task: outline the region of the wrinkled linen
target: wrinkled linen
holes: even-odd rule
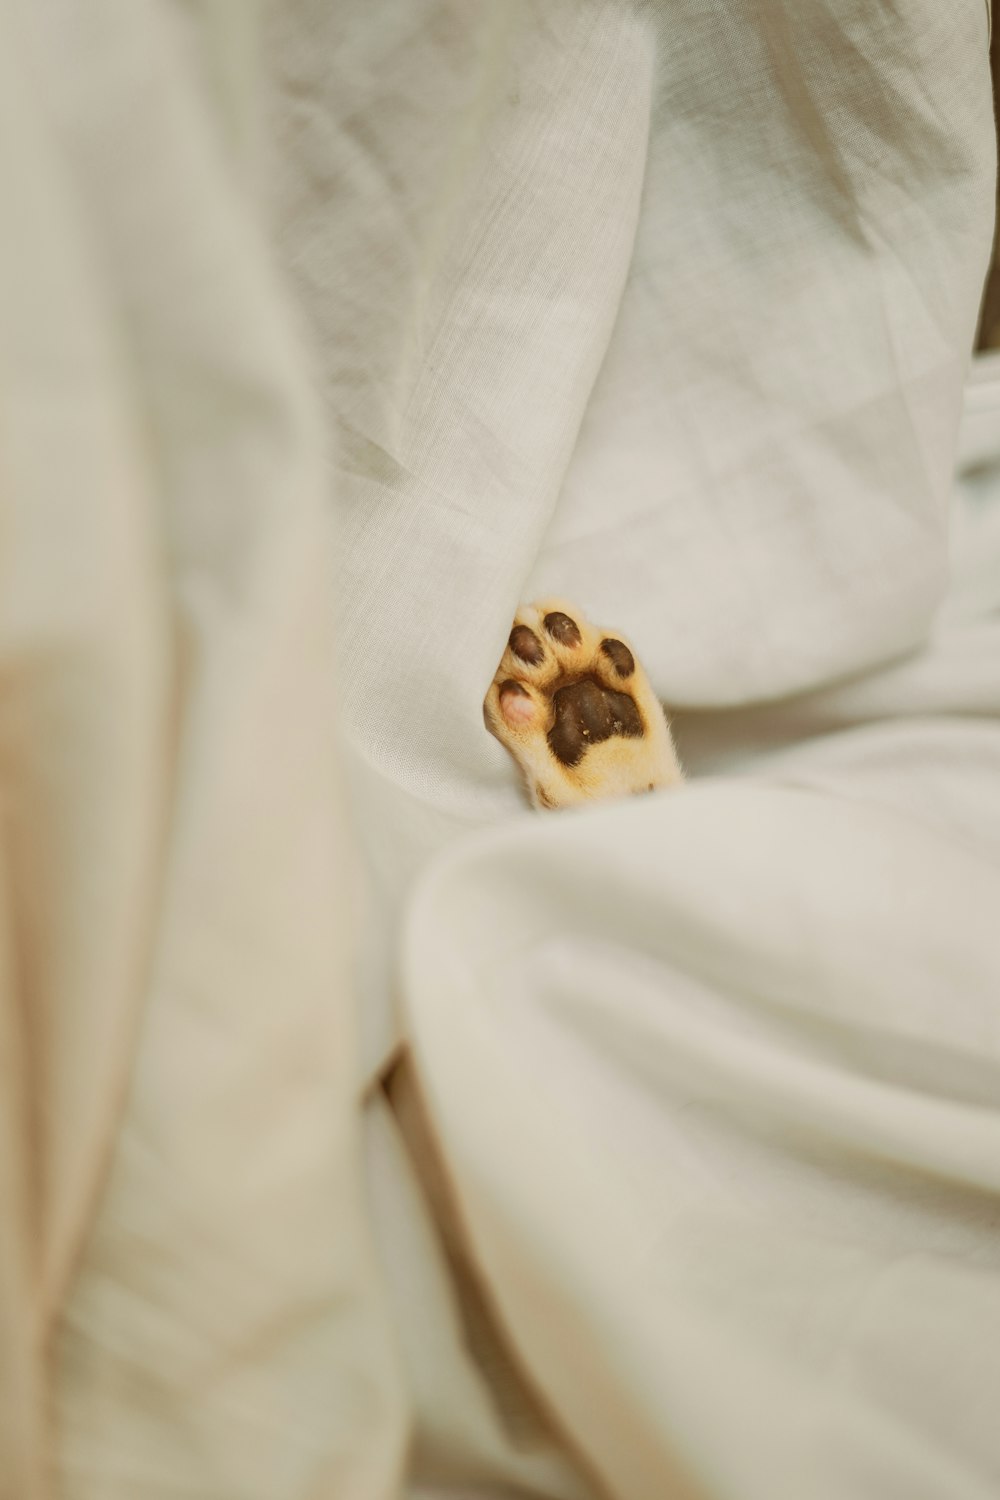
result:
[[[698,4],[307,0],[260,8],[214,0],[0,0],[2,485],[9,577],[0,620],[6,675],[0,1267],[0,1497],[198,1496],[221,1500],[463,1496],[988,1497],[1000,1481],[997,1231],[1000,797],[1000,374],[969,359],[993,229],[995,159],[985,6],[778,0],[717,14]],[[677,793],[542,819],[524,811],[511,765],[483,729],[480,706],[518,600],[552,588],[631,635],[674,720],[691,783]],[[376,1080],[407,1041],[465,1237],[458,1271]]]
[[[7,1498],[261,1497],[388,1494],[396,1487],[408,1434],[395,1337],[375,1273],[360,1176],[356,1028],[347,969],[352,873],[336,778],[330,596],[331,551],[322,430],[292,317],[238,183],[242,115],[205,92],[215,30],[167,6],[133,0],[0,5],[0,164],[4,211],[0,249],[3,539],[7,576],[0,613],[4,669],[4,967],[1,1191],[0,1494]]]
[[[985,10],[774,5],[717,16],[701,7],[544,6],[484,13],[456,27],[451,6],[398,6],[377,33],[314,4],[286,11],[279,38],[279,241],[315,335],[328,413],[337,432],[346,759],[376,906],[363,990],[369,1067],[387,1055],[395,1016],[383,1009],[400,908],[416,882],[398,988],[434,1123],[487,1291],[535,1389],[593,1479],[615,1495],[981,1495],[997,1489],[996,1102],[998,755],[997,548],[949,531],[963,390],[992,229],[995,169]],[[481,730],[479,705],[517,601],[553,589],[629,632],[669,704],[694,783],[676,796],[543,822],[519,814],[512,770]],[[417,1245],[385,1211],[397,1165],[375,1104],[371,1155],[396,1303],[418,1370],[418,1425],[445,1476],[474,1474],[470,1433],[444,1432],[456,1384],[432,1386],[447,1340],[415,1317]],[[996,388],[987,375],[972,388],[986,467],[997,459]],[[959,500],[967,528],[989,530],[990,483],[979,475]],[[491,1473],[484,1417],[479,1473]]]
[[[408,0],[382,7],[375,27],[364,4],[298,0],[275,11],[269,50],[276,87],[275,232],[312,333],[330,425],[338,434],[336,503],[343,533],[336,584],[347,769],[382,920],[363,1003],[367,1058],[374,1072],[393,1040],[384,956],[394,950],[400,901],[428,856],[463,831],[512,815],[520,801],[503,752],[482,734],[481,703],[519,599],[554,590],[635,637],[655,686],[671,705],[713,707],[774,698],[883,663],[925,640],[946,586],[946,534],[959,412],[992,231],[995,164],[985,6],[970,0],[944,14],[930,2],[894,14],[861,5],[784,3],[717,16],[703,6],[553,3],[486,7]]]

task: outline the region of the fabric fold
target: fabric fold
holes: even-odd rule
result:
[[[614,1494],[741,1496],[989,1495],[1000,1467],[992,1414],[1000,1384],[996,1231],[1000,1216],[1000,1062],[997,1013],[996,870],[900,814],[822,793],[722,782],[483,835],[437,865],[409,914],[404,976],[416,1057],[471,1241],[516,1348],[572,1438]],[[931,1372],[948,1370],[947,1402]]]

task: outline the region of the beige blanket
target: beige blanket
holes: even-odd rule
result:
[[[285,0],[0,0],[0,630],[4,799],[0,1035],[0,1487],[1,1500],[387,1500],[399,1494],[741,1500],[988,1500],[1000,1486],[1000,1069],[1000,375],[969,360],[993,230],[995,152],[984,0],[885,7],[844,0],[779,0],[725,8],[619,0]],[[529,815],[479,709],[519,598],[563,594],[634,638],[675,722],[692,781],[681,793],[547,819]],[[411,1038],[462,1231],[464,1291],[375,1082],[404,1034]]]

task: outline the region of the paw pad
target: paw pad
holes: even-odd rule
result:
[[[614,638],[605,638],[601,643],[601,651],[611,662],[620,678],[627,678],[635,671],[635,661],[632,653],[624,643]]]
[[[521,661],[533,665],[539,665],[544,658],[544,648],[541,642],[532,629],[525,625],[517,625],[511,632],[509,639],[509,646],[514,655]]]
[[[534,715],[534,705],[530,695],[524,685],[509,679],[500,687],[499,700],[502,714],[506,722],[512,726],[528,724]]]
[[[560,644],[569,647],[575,647],[581,645],[581,636],[579,628],[573,619],[563,611],[554,611],[545,615],[543,622],[545,629],[552,638]]]
[[[642,722],[634,700],[626,694],[610,691],[591,676],[557,690],[553,696],[555,722],[547,737],[552,752],[564,766],[571,767],[578,765],[588,747],[617,735],[625,737],[640,737],[643,732]]]

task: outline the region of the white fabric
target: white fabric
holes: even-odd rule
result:
[[[0,614],[4,674],[3,1073],[2,1283],[0,1489],[4,1500],[137,1500],[141,1495],[286,1500],[324,1493],[364,1500],[395,1490],[409,1433],[396,1344],[375,1274],[360,1179],[356,1032],[346,964],[352,866],[336,789],[330,596],[331,550],[320,423],[285,301],[237,183],[237,113],[214,108],[208,53],[191,16],[150,0],[18,4],[0,3],[0,317],[1,503],[6,571]]]
[[[392,1043],[387,974],[402,898],[428,855],[466,829],[513,813],[519,797],[502,751],[482,735],[481,702],[518,601],[550,590],[569,597],[638,641],[656,688],[670,703],[712,706],[773,697],[873,665],[924,639],[946,583],[945,537],[960,400],[992,232],[994,150],[985,7],[975,0],[944,10],[932,0],[897,13],[830,0],[728,8],[723,18],[698,3],[636,7],[613,0],[470,8],[461,0],[392,0],[369,25],[367,0],[297,0],[276,10],[269,54],[276,85],[275,225],[315,343],[331,426],[340,436],[334,493],[344,535],[337,580],[347,765],[361,837],[377,895],[363,1007],[368,1064],[374,1072]]]
[[[620,0],[283,0],[0,0],[0,510],[8,572],[0,603],[5,813],[0,922],[0,1498],[288,1500],[524,1495],[709,1496],[713,1500],[979,1500],[999,1488],[998,1069],[1000,398],[995,370],[973,374],[947,592],[957,430],[992,227],[995,157],[983,0],[651,5]],[[666,797],[541,820],[523,811],[511,765],[483,729],[480,706],[518,600],[550,586],[631,635],[676,717],[692,785]],[[467,1337],[438,1234],[373,1079],[408,1029],[483,1288],[549,1428],[518,1432]],[[338,758],[359,858],[337,803]]]
[[[419,1060],[475,1244],[508,1327],[561,1422],[615,1494],[746,1496],[991,1496],[999,1479],[1000,1145],[1000,804],[1000,360],[980,360],[966,391],[950,591],[929,646],[904,662],[835,687],[756,709],[680,716],[681,740],[693,765],[723,773],[666,797],[516,826],[463,844],[426,878],[410,916],[405,975]]]
[[[929,646],[899,665],[768,707],[680,717],[690,763],[718,773],[668,796],[514,825],[463,843],[426,876],[409,916],[404,979],[420,1066],[469,1229],[505,1323],[560,1423],[614,1495],[990,1497],[1000,1481],[1000,1237],[1000,803],[1000,360],[974,369],[965,398],[950,591]]]
[[[420,1060],[478,1254],[518,1347],[568,1431],[614,1494],[641,1497],[675,1493],[763,1497],[993,1495],[1000,1472],[996,1414],[1000,1383],[1000,1133],[997,1025],[999,869],[912,818],[833,794],[721,783],[690,788],[644,812],[638,804],[489,836],[451,859],[424,888],[412,915],[406,976]]]
[[[335,46],[344,17],[308,5],[284,22],[285,151],[278,212],[286,255],[313,326],[341,452],[337,491],[347,533],[341,579],[348,761],[377,907],[365,997],[371,1067],[389,1045],[383,1005],[398,902],[433,850],[475,823],[510,818],[514,779],[480,732],[479,703],[517,599],[555,588],[636,638],[660,692],[680,707],[679,741],[693,771],[725,766],[751,780],[543,823],[525,817],[459,848],[419,881],[400,986],[439,1136],[488,1287],[517,1350],[577,1453],[616,1496],[988,1496],[997,1488],[996,1100],[998,679],[981,537],[979,607],[966,585],[942,608],[961,393],[992,229],[994,159],[984,11],[773,5],[752,12],[556,5],[507,12],[506,51],[447,6],[398,7],[414,30],[356,31],[358,53]],[[333,224],[317,182],[359,206]],[[357,93],[375,76],[380,107],[366,115]],[[796,691],[780,708],[720,711]],[[399,1318],[419,1280],[396,1277]]]

